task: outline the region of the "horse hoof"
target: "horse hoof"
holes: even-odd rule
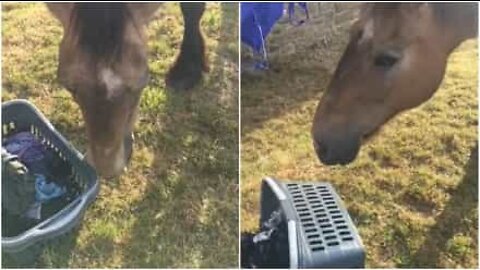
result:
[[[167,89],[170,89],[178,91],[185,91],[193,89],[197,85],[199,84],[202,78],[202,69],[200,66],[196,66],[190,65],[190,66],[182,68],[173,67],[169,72],[166,78],[166,85]]]

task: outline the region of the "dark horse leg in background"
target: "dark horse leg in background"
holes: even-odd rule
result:
[[[205,9],[205,3],[181,3],[181,8],[184,20],[184,34],[180,53],[174,66],[169,71],[166,80],[167,87],[177,90],[187,90],[192,88],[201,80],[202,72],[208,70],[205,57],[205,44],[200,29],[200,20]]]

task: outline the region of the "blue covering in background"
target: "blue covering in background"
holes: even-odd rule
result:
[[[265,40],[275,24],[282,16],[284,12],[284,3],[260,2],[241,2],[241,41],[249,46],[253,49],[255,54],[260,55],[262,59],[257,61],[255,64],[255,69],[267,69],[268,67],[267,52],[265,46]],[[290,22],[294,25],[300,25],[309,19],[308,9],[306,2],[299,2],[301,3],[288,3],[288,14]],[[294,18],[296,4],[302,9],[306,16],[306,20]]]
[[[241,41],[253,48],[258,53],[262,52],[263,48],[263,41],[270,32],[276,22],[280,19],[283,14],[284,4],[282,3],[267,3],[243,2],[241,5]]]

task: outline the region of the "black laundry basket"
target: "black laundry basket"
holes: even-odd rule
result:
[[[17,261],[24,262],[35,258],[43,248],[50,240],[54,240],[71,231],[74,227],[80,223],[87,208],[95,199],[99,191],[99,184],[95,170],[84,160],[82,155],[72,146],[32,104],[25,100],[15,100],[2,103],[2,138],[19,132],[28,131],[34,135],[48,148],[56,152],[59,157],[67,161],[72,166],[73,176],[72,178],[76,185],[80,187],[80,195],[62,209],[52,216],[24,232],[18,235],[11,237],[4,237],[2,233],[2,252],[9,254]]]
[[[266,177],[262,182],[261,199],[261,213],[260,224],[263,224],[276,215],[280,214],[287,231],[288,252],[287,259],[290,268],[364,268],[365,253],[363,245],[358,232],[340,198],[329,183],[285,182]]]

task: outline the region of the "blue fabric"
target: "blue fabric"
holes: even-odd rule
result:
[[[241,2],[241,41],[253,48],[258,53],[262,52],[263,42],[272,29],[275,23],[280,19],[283,14],[284,4],[282,3],[257,3]]]
[[[47,182],[44,176],[42,175],[37,174],[36,177],[35,187],[36,191],[36,201],[39,202],[45,202],[50,200],[61,196],[66,193],[66,188],[64,187],[59,186],[55,183],[53,182],[47,183]]]

